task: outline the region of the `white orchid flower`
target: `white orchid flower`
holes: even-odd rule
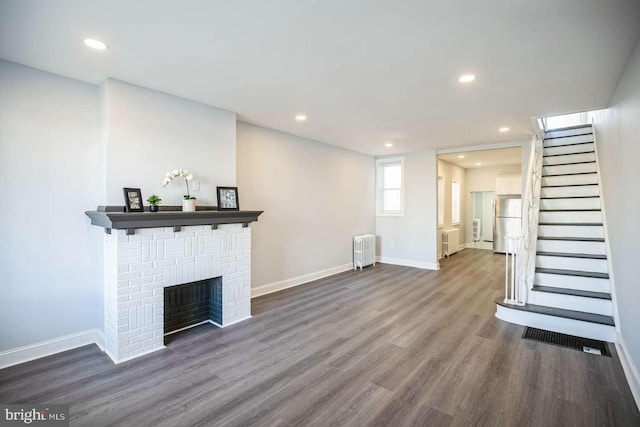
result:
[[[186,177],[186,179],[190,181],[191,180],[193,179],[193,174],[188,174]]]

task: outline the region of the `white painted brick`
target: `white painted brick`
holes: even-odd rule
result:
[[[137,264],[141,262],[142,262],[142,256],[140,255],[135,256],[118,257],[117,260],[117,264],[120,265],[128,265]]]
[[[132,286],[136,286],[148,283],[153,282],[153,277],[141,277],[139,278],[130,279],[129,281],[129,285]]]
[[[129,265],[118,265],[117,268],[117,272],[120,273],[124,273],[129,271]]]
[[[154,268],[164,267],[177,264],[175,259],[170,259],[172,260],[159,260],[154,262],[153,265]]]
[[[157,268],[153,269],[143,270],[141,273],[143,277],[152,276],[162,274],[164,273],[164,269],[162,268]]]
[[[164,274],[159,275],[153,276],[153,278],[154,282],[158,283],[159,282],[163,282],[165,277]]]
[[[139,271],[148,269],[153,268],[153,262],[142,262],[142,263],[134,265],[130,265],[129,267],[129,271]]]
[[[124,309],[128,309],[133,307],[137,307],[142,305],[142,301],[140,300],[136,300],[132,301],[128,301],[130,302],[120,304],[121,308]]]
[[[175,233],[172,231],[168,232],[166,232],[154,233],[154,240],[173,239],[175,238]]]

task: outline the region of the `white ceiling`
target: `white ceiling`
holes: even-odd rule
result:
[[[158,0],[0,0],[0,58],[97,84],[108,76],[234,111],[242,120],[370,154],[384,154],[527,139],[531,131],[529,117],[606,107],[617,81],[640,35],[640,2],[636,0],[446,0],[333,0],[311,1],[289,0],[180,1]],[[91,51],[81,43],[85,37],[97,37],[112,46],[107,52]],[[463,73],[477,73],[477,82],[462,86],[456,78]],[[296,113],[305,113],[309,119],[302,124],[293,120]],[[508,135],[496,132],[501,125],[512,128]],[[395,144],[390,150],[382,145],[389,140]]]
[[[438,158],[466,169],[475,168],[491,167],[495,166],[506,165],[521,164],[521,147],[486,150],[462,152],[443,154],[438,155]],[[464,156],[462,159],[458,156]]]

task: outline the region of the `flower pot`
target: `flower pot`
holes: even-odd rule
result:
[[[150,205],[149,209],[151,213],[152,212],[158,212],[158,206],[156,205]]]
[[[186,200],[182,200],[182,211],[185,212],[192,212],[196,211],[196,199],[190,199]]]

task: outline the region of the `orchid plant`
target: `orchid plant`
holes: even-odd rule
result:
[[[186,187],[186,193],[184,196],[185,200],[195,199],[195,197],[190,196],[189,189],[189,181],[193,180],[193,175],[189,174],[187,170],[178,169],[171,172],[167,172],[163,181],[163,187],[165,187],[175,179],[179,177],[184,179]]]

